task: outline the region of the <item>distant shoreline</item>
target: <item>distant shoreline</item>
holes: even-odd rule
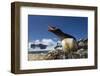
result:
[[[28,54],[37,54],[44,53],[48,53],[50,51],[28,51]]]

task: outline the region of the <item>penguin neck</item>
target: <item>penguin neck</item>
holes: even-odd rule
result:
[[[66,37],[64,35],[66,34],[64,33],[60,30],[59,31],[53,32],[57,37],[58,35],[58,37],[61,41]]]
[[[59,31],[53,32],[56,36],[58,36],[61,41],[66,38],[74,38],[72,39],[76,40],[74,37],[68,34],[66,34],[60,30]]]

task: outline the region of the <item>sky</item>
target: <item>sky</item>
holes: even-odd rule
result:
[[[59,41],[58,37],[56,36],[52,33],[48,31],[48,26],[50,25],[55,26],[59,28],[65,33],[69,34],[73,36],[78,40],[83,38],[87,38],[88,32],[87,33],[88,29],[88,18],[86,17],[79,17],[63,16],[51,16],[35,15],[28,15],[28,41],[31,42],[38,43],[42,42],[42,43],[50,45],[53,44],[55,45],[55,41]]]
[[[87,31],[88,27],[87,29],[88,25],[88,18],[86,17],[71,17],[65,16],[67,17],[61,16],[49,16],[35,15],[29,15],[28,18],[28,37],[29,41],[31,41],[39,39],[39,40],[43,38],[47,38],[51,39],[53,38],[57,38],[55,35],[48,31],[48,25],[52,25],[57,27],[59,28],[64,32],[72,35],[77,39],[83,38],[87,38],[87,33],[88,29]]]

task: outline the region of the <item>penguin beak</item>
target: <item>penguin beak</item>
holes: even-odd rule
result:
[[[55,31],[56,27],[50,26],[48,26],[48,31]]]

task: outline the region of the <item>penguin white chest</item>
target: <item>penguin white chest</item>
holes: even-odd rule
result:
[[[69,53],[69,52],[73,51],[73,48],[74,50],[77,46],[77,45],[76,41],[72,38],[66,38],[62,40],[62,46],[63,50],[65,53]]]

